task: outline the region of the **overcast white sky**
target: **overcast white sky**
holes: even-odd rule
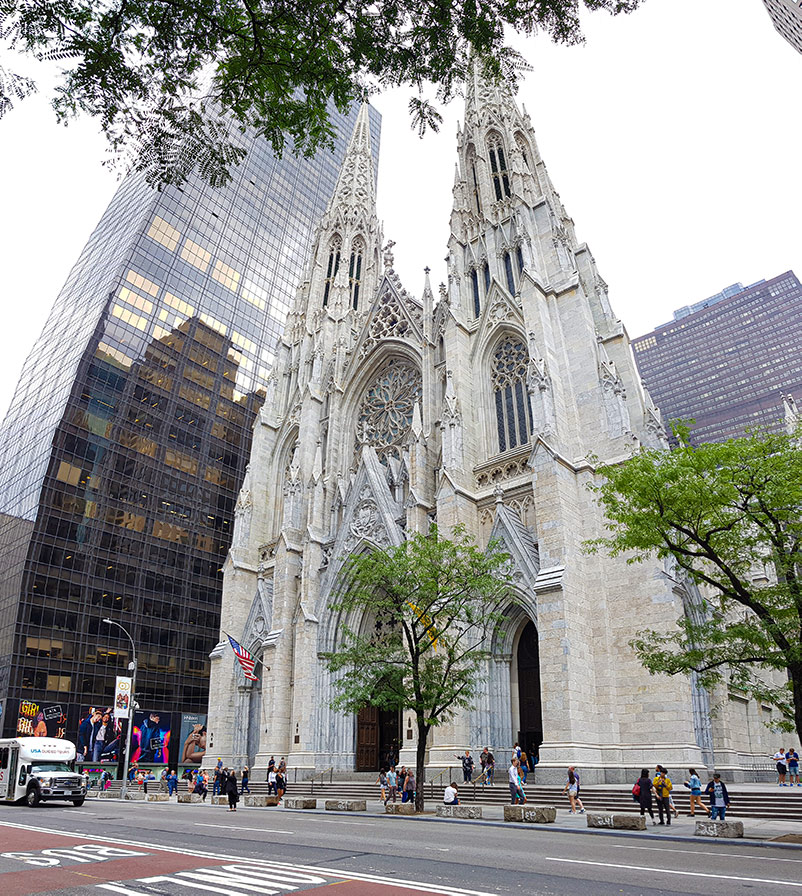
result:
[[[586,16],[586,47],[555,47],[544,35],[518,45],[534,66],[518,95],[533,119],[540,150],[581,239],[588,242],[609,285],[612,304],[634,338],[671,319],[673,309],[705,297],[734,282],[748,283],[793,269],[802,277],[802,120],[799,97],[802,80],[802,57],[775,32],[761,0],[646,0],[642,8],[630,16]],[[117,186],[116,178],[102,167],[106,143],[90,120],[57,127],[44,95],[25,100],[0,123],[0,300],[4,312],[0,332],[0,416],[5,414],[22,365],[64,280]],[[421,293],[424,266],[431,266],[433,286],[443,279],[456,145],[456,122],[463,117],[461,101],[446,109],[442,132],[419,140],[410,128],[406,107],[408,90],[375,99],[383,118],[378,194],[386,238],[395,239],[395,266],[408,290]]]

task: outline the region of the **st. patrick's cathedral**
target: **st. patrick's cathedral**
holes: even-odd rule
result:
[[[427,278],[420,297],[406,291],[393,268],[393,242],[385,243],[377,217],[367,106],[359,116],[332,200],[318,227],[309,264],[279,346],[264,408],[256,421],[250,463],[237,505],[233,543],[224,570],[222,627],[259,659],[258,683],[246,680],[224,636],[213,653],[208,723],[209,755],[263,776],[271,754],[298,770],[375,770],[387,754],[400,751],[400,762],[414,762],[416,731],[411,713],[392,714],[367,706],[357,716],[332,710],[333,680],[319,655],[336,649],[341,618],[329,608],[343,562],[351,552],[402,543],[409,533],[464,524],[481,545],[496,536],[512,558],[517,594],[493,640],[475,701],[431,736],[427,767],[455,765],[455,754],[487,747],[506,758],[514,740],[539,757],[538,781],[562,780],[566,764],[578,765],[587,783],[627,781],[643,766],[718,766],[735,778],[754,754],[769,753],[768,731],[761,723],[761,707],[725,698],[713,724],[713,697],[684,677],[649,676],[628,644],[644,628],[670,629],[683,612],[686,588],[670,569],[587,554],[582,543],[603,533],[603,517],[588,486],[597,479],[596,465],[626,458],[640,446],[667,446],[660,415],[640,381],[625,328],[612,311],[605,282],[587,245],[579,241],[539,152],[531,121],[504,86],[489,84],[477,70],[466,87],[464,125],[459,132],[448,250],[448,282],[433,293]]]

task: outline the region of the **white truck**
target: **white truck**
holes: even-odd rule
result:
[[[85,802],[88,778],[72,769],[76,754],[75,745],[68,740],[45,737],[20,737],[0,740],[0,801],[11,802],[23,801],[30,807],[35,807],[42,801],[58,800],[71,802],[76,806],[80,806]]]

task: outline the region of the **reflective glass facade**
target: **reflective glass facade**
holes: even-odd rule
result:
[[[750,428],[762,427],[777,431],[783,424],[782,394],[793,394],[799,402],[802,398],[802,286],[793,272],[789,271],[771,280],[761,282],[715,302],[704,309],[682,316],[632,341],[635,357],[643,380],[666,423],[679,419],[696,420],[691,432],[692,441],[696,443],[721,440],[742,435]]]
[[[2,732],[8,737],[37,705],[60,717],[66,736],[74,737],[83,706],[111,703],[116,675],[125,674],[131,651],[125,635],[101,622],[106,615],[122,623],[135,638],[139,663],[138,698],[144,709],[172,715],[176,739],[181,712],[203,713],[207,703],[208,657],[219,632],[221,569],[230,543],[234,506],[249,454],[252,422],[262,403],[277,340],[307,260],[313,229],[332,194],[358,109],[333,115],[339,129],[335,149],[309,161],[288,155],[278,161],[262,139],[241,135],[249,153],[228,186],[214,190],[197,179],[156,193],[136,174],[124,180],[71,272],[26,363],[0,435],[0,695]],[[377,166],[381,116],[370,110],[372,145]]]

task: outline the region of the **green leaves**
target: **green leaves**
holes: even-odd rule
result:
[[[482,59],[496,75],[514,81],[526,63],[504,43],[505,27],[530,35],[539,27],[561,42],[580,42],[579,7],[616,13],[635,9],[639,0],[385,0],[368,5],[358,0],[149,0],[40,0],[2,0],[0,7],[0,42],[40,59],[67,62],[53,103],[60,120],[82,113],[98,117],[115,153],[124,152],[129,160],[141,156],[140,167],[154,184],[180,182],[193,167],[212,183],[226,182],[242,153],[208,121],[199,130],[217,141],[209,154],[199,150],[194,109],[232,119],[236,128],[249,127],[267,139],[279,155],[287,148],[309,155],[332,140],[327,101],[341,110],[365,92],[407,84],[419,91],[430,83],[443,103],[459,92],[472,55]],[[0,115],[31,90],[33,84],[9,72],[0,70]],[[441,115],[428,101],[410,101],[411,121],[420,134],[439,125]]]
[[[631,643],[647,669],[654,673],[697,673],[700,683],[711,688],[721,682],[776,705],[802,736],[802,451],[797,436],[756,432],[730,441],[690,446],[686,426],[675,428],[680,444],[673,452],[645,450],[620,465],[601,468],[604,481],[594,487],[607,518],[607,535],[587,544],[588,551],[602,550],[636,563],[654,557],[671,558],[688,579],[686,613],[672,633],[645,631]]]

